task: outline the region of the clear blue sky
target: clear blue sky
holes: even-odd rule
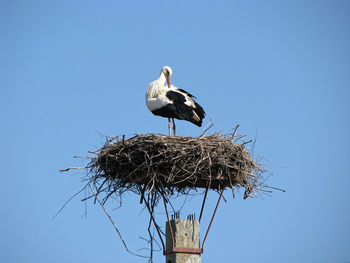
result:
[[[1,172],[0,261],[9,263],[32,262],[146,262],[127,253],[100,207],[87,203],[87,219],[82,194],[71,202],[56,219],[51,219],[62,204],[82,186],[80,173],[60,174],[56,170],[84,164],[73,155],[86,156],[88,151],[99,148],[103,141],[99,134],[112,135],[143,133],[167,133],[167,120],[154,116],[146,109],[144,96],[148,83],[156,79],[163,64],[173,67],[173,83],[197,96],[207,113],[206,124],[210,117],[215,124],[213,131],[230,132],[236,124],[241,124],[240,133],[257,138],[255,152],[264,157],[273,175],[268,184],[287,189],[286,193],[277,192],[262,199],[242,200],[242,193],[233,201],[229,190],[225,195],[228,202],[221,205],[206,244],[202,262],[350,262],[350,139],[350,0],[314,1],[95,1],[4,1],[0,3],[0,58]],[[130,248],[136,250],[146,246],[139,236],[146,236],[147,215],[133,195],[125,195],[122,208],[113,210],[119,203],[111,203],[108,207]],[[189,123],[177,121],[179,135],[198,136],[203,130]],[[154,262],[165,262],[162,254],[157,252]],[[188,211],[199,209],[198,205],[192,205]],[[216,197],[211,195],[211,208]]]

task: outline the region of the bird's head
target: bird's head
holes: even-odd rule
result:
[[[164,66],[162,69],[161,74],[165,74],[164,75],[166,78],[169,89],[171,85],[171,81],[172,69],[168,66]]]

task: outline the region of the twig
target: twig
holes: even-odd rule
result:
[[[53,219],[55,219],[57,216],[73,198],[79,194],[84,190],[86,189],[87,185],[89,185],[90,182],[88,183],[80,190],[67,200],[64,204],[59,210],[52,218]]]
[[[209,125],[209,127],[207,127],[199,137],[202,137],[214,124],[211,120],[211,118],[209,122],[207,125]]]
[[[286,192],[286,190],[279,188],[266,185],[265,184],[264,188],[268,188],[280,191],[285,192]]]
[[[231,138],[232,139],[235,137],[237,130],[240,125],[238,124],[237,124]]]
[[[105,183],[106,182],[108,181],[108,178],[106,178],[99,187],[96,192],[95,200],[94,201],[94,205],[96,202],[96,198],[98,194],[99,194],[101,189]]]
[[[59,170],[57,171],[60,172],[66,172],[70,170],[76,169],[77,170],[82,170],[87,168],[89,167],[68,167],[70,168]]]
[[[137,254],[131,251],[130,251],[125,242],[121,234],[113,220],[104,206],[95,193],[93,189],[89,183],[88,185],[89,187],[92,192],[95,196],[96,199],[103,210],[107,216],[118,234],[118,235],[122,242],[124,246],[127,251],[128,252],[133,255],[144,258],[150,258],[147,256],[145,256]]]
[[[252,142],[254,140],[250,140],[246,142],[241,143],[243,144],[241,145],[244,145]]]

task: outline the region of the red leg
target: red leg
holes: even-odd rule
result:
[[[174,118],[172,118],[173,126],[173,134],[175,137],[175,132],[176,128],[174,120]]]
[[[171,122],[169,117],[168,120],[168,124],[169,132],[169,136],[171,136]]]

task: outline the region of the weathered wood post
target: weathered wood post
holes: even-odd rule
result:
[[[202,250],[200,248],[200,225],[198,220],[194,220],[194,217],[189,220],[177,219],[170,220],[171,229],[169,226],[169,222],[166,222],[166,263],[200,263]]]

